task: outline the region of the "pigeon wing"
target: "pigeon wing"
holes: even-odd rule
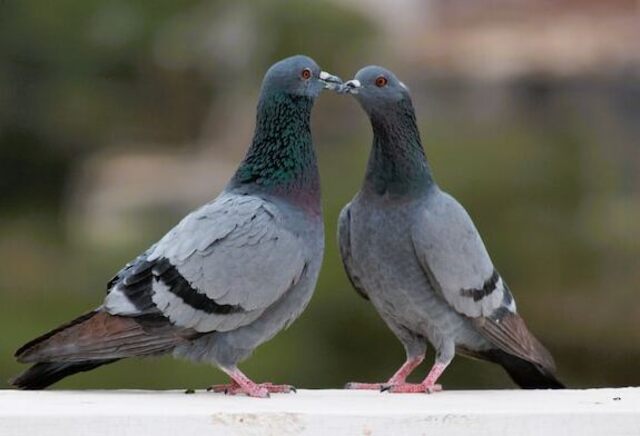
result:
[[[413,228],[412,237],[416,253],[424,270],[433,286],[456,311],[472,319],[473,323],[482,335],[500,349],[510,354],[534,363],[550,373],[555,372],[555,365],[550,354],[538,340],[530,333],[523,320],[516,312],[516,306],[510,291],[494,267],[481,238],[466,210],[452,197],[445,193],[436,192],[427,204]]]
[[[356,274],[352,265],[351,242],[350,227],[351,223],[350,202],[341,211],[338,222],[338,244],[343,264],[347,275],[353,287],[359,295],[368,300],[369,298],[359,278]]]
[[[501,277],[495,269],[479,234],[467,212],[454,198],[443,192],[435,191],[422,210],[412,228],[412,239],[416,254],[431,284],[456,311],[468,317],[478,317],[489,316],[507,300],[512,301],[510,293],[504,285]]]
[[[303,242],[299,237],[284,228],[281,212],[275,205],[259,197],[226,193],[187,216],[155,245],[130,265],[124,268],[112,281],[104,306],[112,314],[135,316],[152,313],[161,313],[177,326],[203,332],[232,330],[253,321],[297,283],[304,271],[308,262]]]

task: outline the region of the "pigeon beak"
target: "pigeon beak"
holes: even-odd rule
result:
[[[347,81],[341,88],[341,93],[358,94],[359,90],[362,86],[360,81],[355,79]]]
[[[324,84],[324,89],[334,90],[339,90],[342,86],[342,80],[338,77],[324,71],[321,71],[319,77],[320,82]]]

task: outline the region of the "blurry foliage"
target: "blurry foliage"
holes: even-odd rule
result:
[[[253,99],[265,69],[274,61],[297,52],[312,55],[324,68],[347,79],[369,56],[382,36],[370,22],[339,2],[279,0],[266,2],[240,1],[61,1],[51,4],[30,0],[0,1],[0,240],[0,385],[21,368],[10,355],[21,343],[99,304],[107,281],[124,263],[162,235],[133,235],[129,244],[115,249],[69,243],[65,230],[64,193],[79,165],[90,155],[110,147],[134,144],[169,149],[194,149],[207,122],[226,119],[224,95],[232,89],[250,89]],[[637,372],[640,308],[634,302],[640,275],[640,229],[635,218],[640,195],[637,118],[640,109],[637,80],[563,82],[544,77],[487,87],[429,77],[428,72],[414,70],[405,80],[412,87],[427,153],[440,185],[459,199],[473,216],[497,265],[516,295],[520,308],[532,329],[555,354],[561,377],[576,386],[639,384]],[[323,186],[327,249],[317,291],[308,309],[293,326],[259,349],[242,367],[257,380],[270,379],[306,387],[337,387],[349,380],[384,380],[402,363],[404,351],[370,306],[351,289],[338,258],[335,237],[337,215],[361,185],[370,139],[368,121],[355,102],[345,97],[322,96],[313,115]],[[130,360],[68,379],[60,387],[200,388],[225,379],[216,369],[165,358],[151,363]],[[513,386],[498,367],[459,358],[446,373],[442,383],[453,388]],[[145,218],[156,222],[171,222],[180,217],[168,213]],[[158,177],[158,189],[172,181]],[[383,62],[390,54],[375,52]],[[413,378],[424,376],[425,364]]]
[[[244,1],[229,3],[195,1],[67,1],[50,4],[30,0],[9,1],[0,4],[0,186],[6,194],[0,205],[6,211],[11,203],[28,207],[35,199],[58,205],[65,178],[71,167],[89,153],[117,142],[154,142],[160,144],[180,144],[192,142],[197,138],[213,97],[227,88],[259,82],[265,69],[275,60],[297,53],[313,53],[320,63],[336,63],[358,49],[372,32],[371,26],[353,13],[325,2],[304,2],[290,1],[260,2]],[[238,31],[249,36],[248,50],[232,45]],[[247,16],[247,28],[230,17]]]
[[[210,87],[205,81],[193,82],[187,73],[178,74],[158,68],[153,61],[150,48],[157,28],[180,9],[195,2],[145,1],[138,2],[64,1],[52,4],[27,0],[23,1],[7,1],[0,3],[0,69],[3,73],[0,85],[0,186],[7,195],[0,204],[0,208],[7,210],[10,203],[30,208],[33,201],[45,201],[54,205],[59,204],[65,178],[71,167],[87,154],[118,139],[160,139],[177,141],[192,137],[202,119],[196,115],[207,106]]]

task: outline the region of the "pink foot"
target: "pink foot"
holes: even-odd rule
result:
[[[393,393],[432,393],[439,392],[443,390],[441,385],[437,384],[429,385],[421,383],[417,384],[403,383],[405,384],[392,385],[385,389],[383,389]]]
[[[425,356],[416,356],[408,359],[388,381],[384,383],[370,383],[350,382],[345,385],[345,389],[356,390],[387,390],[392,386],[398,384],[403,384],[408,376],[423,360]]]
[[[386,383],[366,383],[354,382],[350,382],[345,385],[344,389],[353,390],[381,390],[385,384]]]
[[[281,385],[273,384],[269,382],[265,382],[267,383],[262,383],[258,385],[264,387],[268,390],[269,393],[292,393],[290,392],[296,393],[297,391],[295,387],[291,385]]]
[[[392,384],[384,389],[382,390],[387,390],[392,393],[432,393],[442,391],[442,386],[436,382],[448,364],[440,363],[435,363],[424,381],[418,384],[404,383]]]
[[[224,384],[215,384],[210,386],[206,388],[207,392],[222,393],[226,393],[229,391],[234,390],[240,387],[239,385],[233,382],[232,383]]]
[[[269,392],[267,388],[258,384],[254,384],[253,386],[247,386],[243,387],[233,382],[229,384],[221,384],[213,385],[207,388],[208,392],[223,393],[229,395],[245,394],[252,397],[265,398],[269,397]]]
[[[268,382],[259,384],[255,383],[247,377],[237,368],[222,368],[231,378],[231,383],[214,385],[210,386],[206,391],[223,392],[228,395],[245,394],[252,397],[266,398],[271,393],[285,393],[296,392],[295,387],[288,385],[276,385]]]
[[[218,393],[224,393],[228,395],[247,394],[247,395],[261,398],[268,397],[270,393],[287,393],[296,392],[296,387],[289,385],[276,385],[268,382],[264,383],[256,384],[252,386],[243,387],[234,382],[227,384],[219,384],[210,386],[207,391]]]

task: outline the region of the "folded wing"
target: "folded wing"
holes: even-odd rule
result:
[[[528,330],[524,321],[516,312],[516,306],[510,291],[494,267],[481,238],[471,219],[463,207],[452,197],[445,193],[439,192],[432,197],[413,227],[412,238],[416,254],[431,284],[456,311],[472,319],[473,324],[482,335],[500,350],[534,364],[547,375],[555,373],[555,365],[552,356],[546,349]]]
[[[338,243],[342,261],[347,275],[353,287],[359,295],[368,300],[369,298],[366,291],[361,283],[360,279],[355,272],[353,266],[353,260],[351,250],[351,234],[350,229],[351,223],[350,204],[346,205],[340,213],[338,224]]]
[[[431,197],[427,207],[423,208],[412,229],[412,238],[416,254],[432,285],[456,311],[469,317],[489,316],[507,300],[508,305],[512,299],[499,274],[495,269],[482,240],[471,219],[463,207],[453,198],[445,193],[439,192]]]
[[[160,241],[118,274],[112,281],[104,306],[109,313],[130,316],[145,314],[161,313],[177,326],[203,332],[231,330],[252,322],[267,308],[281,298],[298,282],[308,263],[307,254],[300,238],[284,228],[280,212],[275,205],[259,197],[226,193],[186,217]]]

